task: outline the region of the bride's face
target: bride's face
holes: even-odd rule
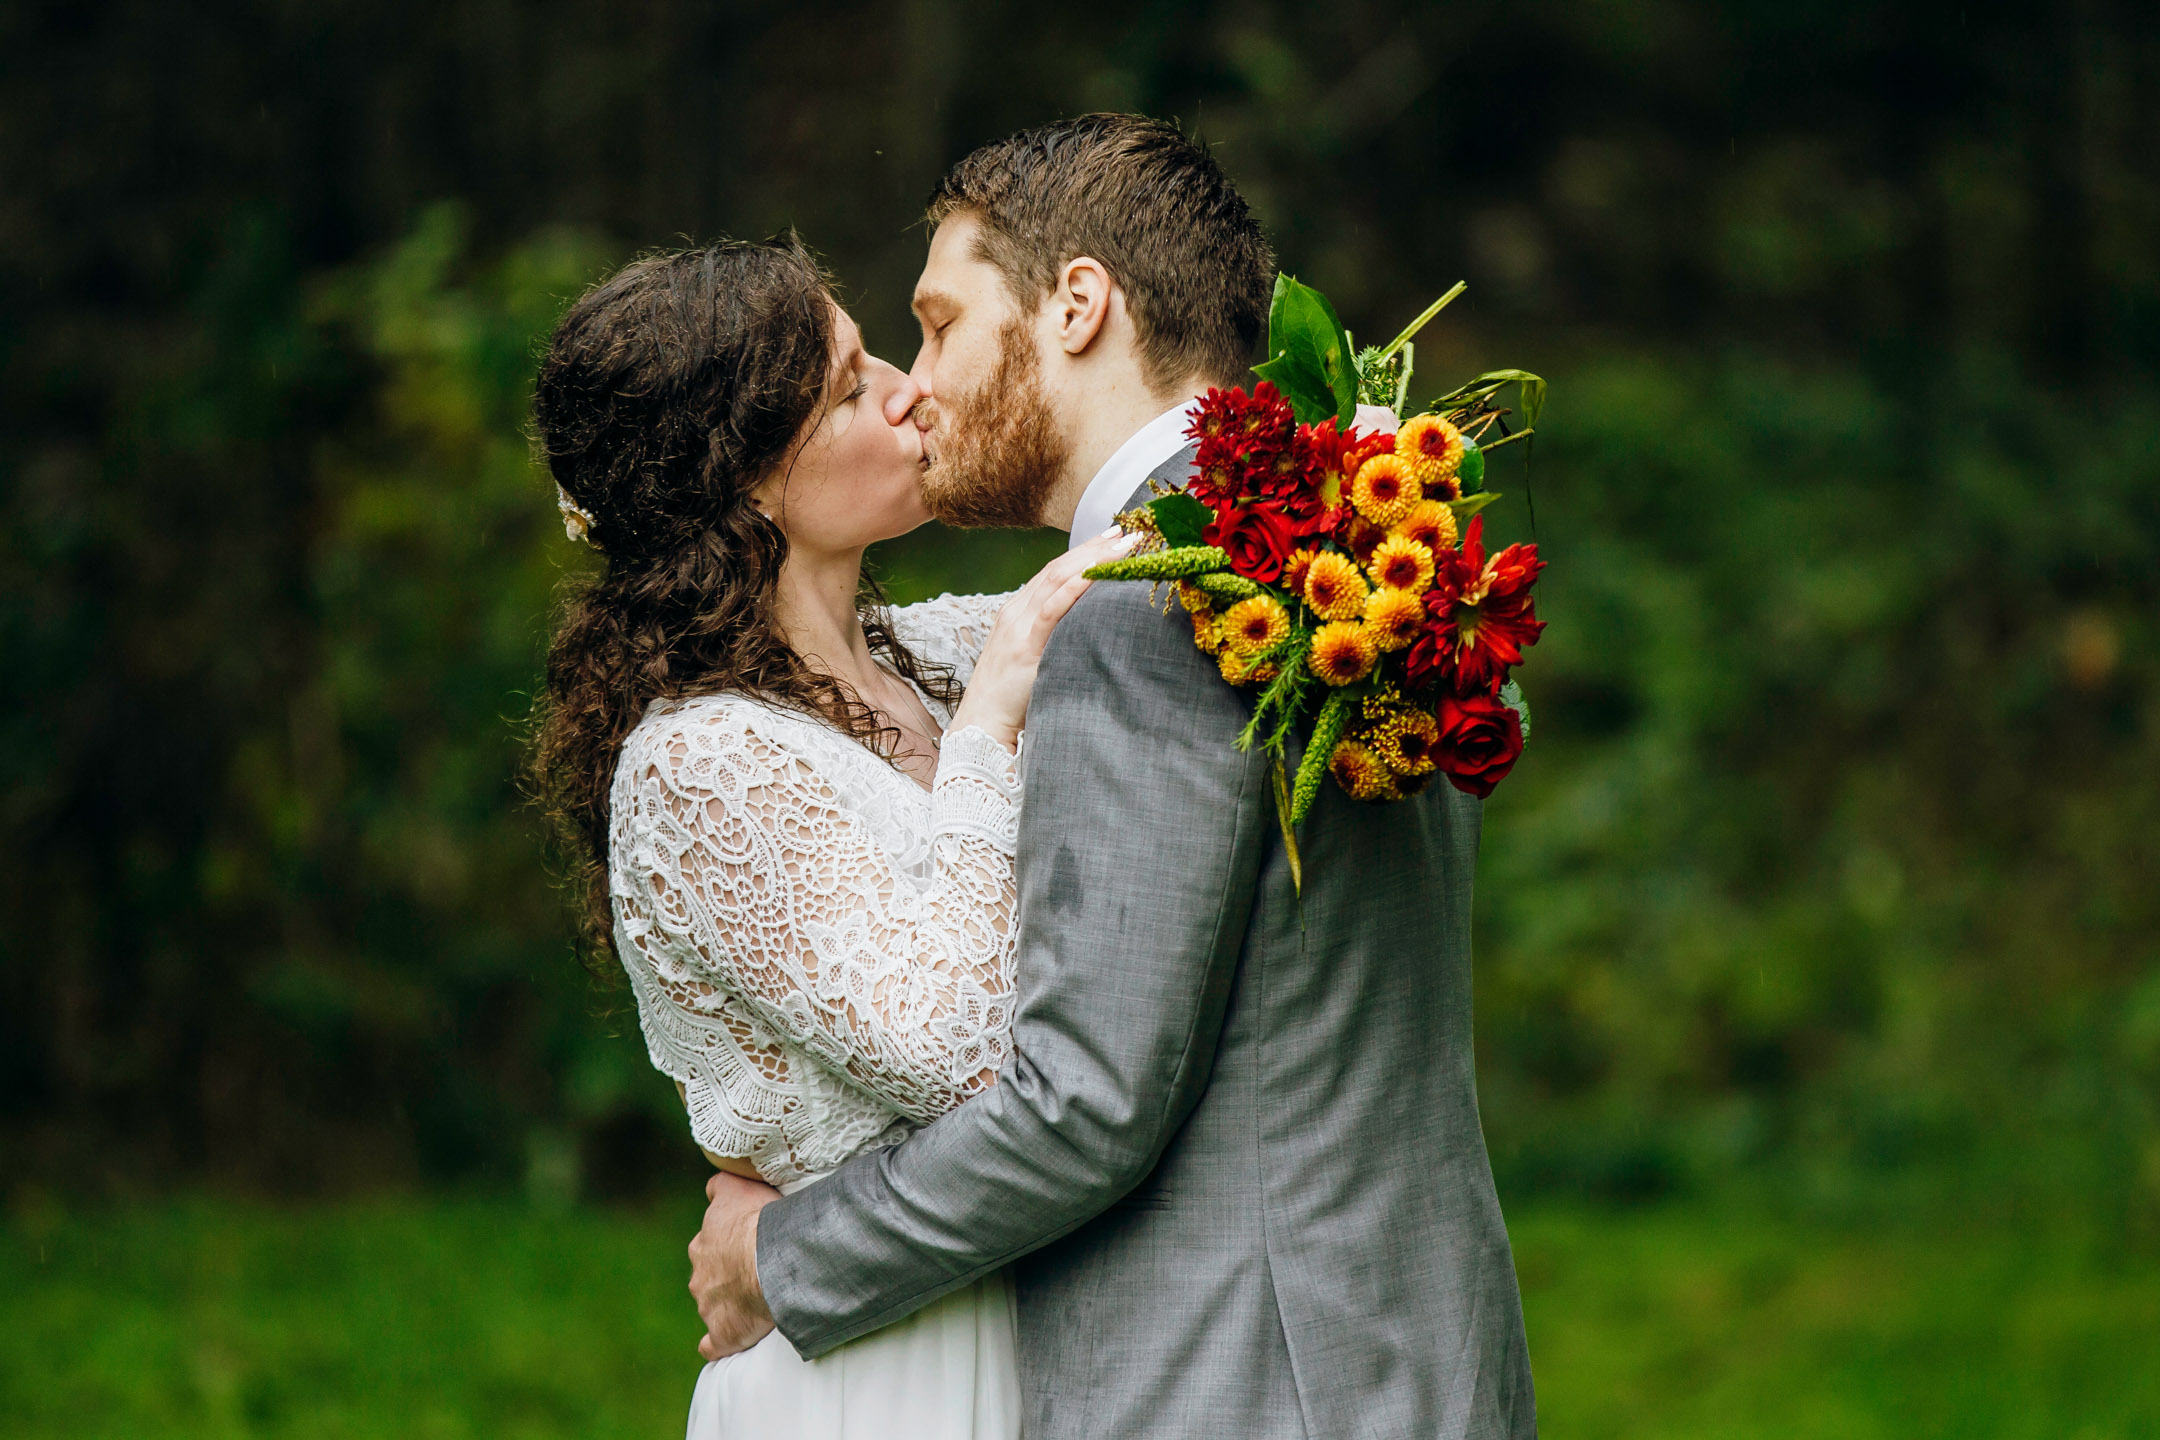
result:
[[[812,418],[789,461],[757,488],[756,500],[787,535],[792,548],[819,551],[846,551],[909,532],[930,519],[921,494],[926,459],[921,434],[909,416],[919,396],[908,375],[864,350],[857,324],[835,304],[832,366],[822,407]]]

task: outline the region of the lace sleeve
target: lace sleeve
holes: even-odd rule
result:
[[[952,667],[958,684],[965,686],[998,613],[1016,591],[997,594],[941,595],[933,599],[893,610],[891,618],[895,633],[919,658]]]
[[[970,726],[945,737],[932,794],[932,871],[927,886],[906,877],[822,773],[739,715],[660,729],[630,754],[617,791],[638,860],[616,883],[636,886],[648,933],[632,939],[651,966],[653,1001],[693,1011],[708,1010],[715,989],[736,995],[768,1026],[904,1115],[926,1122],[992,1084],[1009,1048],[1019,781],[1015,757],[980,730]]]

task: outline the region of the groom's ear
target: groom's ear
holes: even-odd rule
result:
[[[1082,255],[1067,261],[1062,268],[1052,297],[1059,344],[1065,353],[1077,356],[1087,351],[1102,333],[1120,297],[1116,283],[1101,262]]]

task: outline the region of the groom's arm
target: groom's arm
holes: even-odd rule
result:
[[[1210,1072],[1268,834],[1266,775],[1259,758],[1232,748],[1247,707],[1194,644],[1183,612],[1160,613],[1139,584],[1098,583],[1062,623],[1043,659],[1030,709],[1020,843],[1020,994],[1013,1059],[995,1087],[895,1148],[860,1157],[824,1181],[766,1207],[756,1220],[756,1273],[779,1328],[808,1357],[889,1323],[1084,1223],[1145,1178],[1198,1099]]]

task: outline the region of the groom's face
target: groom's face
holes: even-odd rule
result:
[[[1069,446],[1043,388],[1034,316],[1015,303],[998,270],[975,254],[976,221],[962,214],[939,225],[912,302],[924,337],[910,377],[924,397],[916,413],[930,462],[923,481],[923,497],[932,514],[948,524],[971,528],[1021,528],[1036,525],[1069,456]]]

